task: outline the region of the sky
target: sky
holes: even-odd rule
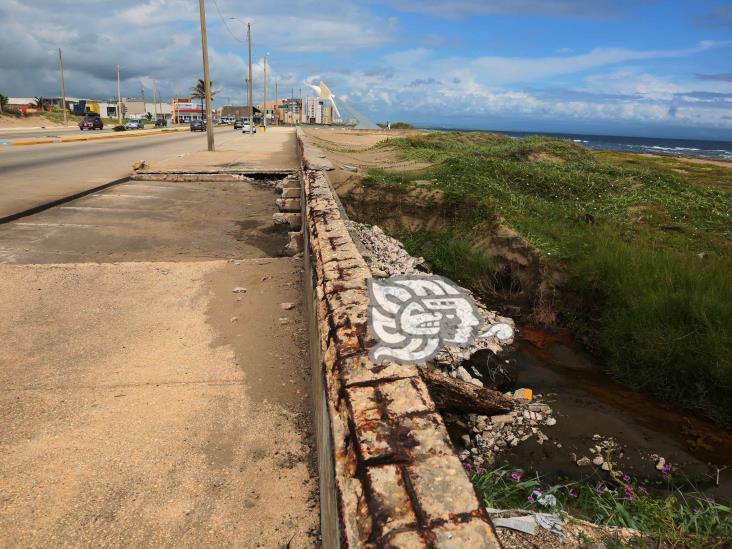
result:
[[[377,122],[402,120],[422,126],[529,131],[546,131],[732,140],[732,2],[640,0],[391,0],[291,0],[205,0],[211,74],[218,95],[214,105],[243,103],[246,73],[245,22],[252,23],[255,101],[262,101],[263,57],[268,53],[270,98],[277,80],[280,97],[312,93],[305,83],[324,80],[336,95]],[[154,79],[163,99],[188,93],[202,73],[198,0],[63,0],[1,0],[0,5],[0,93],[10,96],[59,96],[58,47],[63,48],[67,96],[109,98],[116,97],[116,64],[121,64],[122,96],[151,96]]]

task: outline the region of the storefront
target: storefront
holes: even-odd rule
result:
[[[200,100],[185,99],[174,101],[172,105],[172,116],[174,123],[188,123],[194,120],[201,120],[205,118],[205,111]]]

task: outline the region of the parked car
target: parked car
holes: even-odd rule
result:
[[[206,123],[204,120],[193,120],[190,124],[190,131],[205,131],[207,130]]]
[[[238,129],[242,129],[245,123],[247,123],[248,119],[246,118],[238,118],[234,123],[234,129],[236,130]]]
[[[157,119],[155,123],[155,127],[167,127],[167,120],[165,119]]]
[[[79,126],[80,130],[88,129],[91,130],[97,129],[102,130],[103,128],[103,123],[99,115],[87,115],[84,119],[79,122]]]
[[[256,126],[252,126],[247,120],[242,127],[242,133],[255,133],[257,132],[257,128]]]
[[[125,127],[129,130],[144,129],[144,121],[142,120],[131,120],[126,123]]]

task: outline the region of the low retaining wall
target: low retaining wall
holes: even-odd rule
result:
[[[321,154],[315,148],[304,147],[299,133],[298,140],[303,162],[304,237],[313,308],[311,322],[314,327],[316,367],[315,376],[321,486],[324,547],[499,547],[495,532],[449,440],[445,426],[416,367],[389,363],[378,365],[369,361],[368,352],[371,342],[367,332],[367,280],[372,274],[348,232],[336,196],[323,170],[311,168],[323,165]]]

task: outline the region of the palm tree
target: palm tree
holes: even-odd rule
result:
[[[0,94],[0,112],[1,114],[4,110],[4,109],[8,102],[8,97],[3,94]]]
[[[47,100],[42,97],[34,97],[35,103],[35,107],[40,108],[38,109],[43,110]]]
[[[203,79],[198,79],[197,83],[192,89],[192,98],[196,98],[201,100],[201,106],[203,112],[204,110],[204,100],[206,96],[205,91],[205,83]],[[209,85],[211,89],[211,95],[212,101],[214,96],[218,94],[220,90],[213,90],[213,84],[210,80]]]

